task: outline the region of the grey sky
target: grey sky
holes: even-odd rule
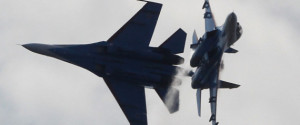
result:
[[[102,79],[83,69],[55,59],[35,54],[17,45],[27,43],[64,44],[81,44],[107,40],[116,31],[145,4],[134,0],[53,0],[49,1],[41,0],[0,0],[0,125],[7,125],[123,125],[128,123],[120,108]],[[296,0],[210,0],[217,24],[222,25],[227,15],[232,11],[236,13],[244,31],[243,35],[234,47],[240,51],[237,55],[225,55],[225,69],[222,73],[221,79],[243,85],[239,89],[231,90],[221,90],[218,99],[218,121],[223,125],[265,125],[270,124],[274,125],[299,124],[300,108],[300,80],[298,79],[300,70],[299,64],[300,60],[299,25],[300,1]],[[188,47],[191,42],[192,33],[195,28],[200,37],[204,30],[203,12],[201,8],[204,0],[155,0],[164,4],[152,41],[151,46],[157,46],[165,40],[181,26],[188,34],[186,51],[183,55],[187,61],[186,68],[191,54]],[[199,118],[197,114],[195,91],[190,86],[190,81],[187,77],[180,88],[181,92],[181,101],[180,112],[170,115],[154,91],[147,89],[147,105],[149,125],[183,125],[187,124],[192,125],[208,124],[210,113],[208,98],[208,91],[204,91],[202,107],[202,113],[203,117]]]

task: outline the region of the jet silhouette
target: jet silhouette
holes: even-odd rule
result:
[[[220,70],[223,66],[222,57],[224,53],[237,53],[238,51],[230,47],[242,36],[242,28],[237,21],[237,17],[235,13],[229,14],[225,22],[221,27],[217,27],[210,7],[209,0],[205,0],[203,7],[205,10],[204,18],[205,20],[205,29],[206,33],[204,34],[202,38],[198,39],[196,32],[194,32],[193,39],[193,43],[190,47],[195,50],[190,62],[191,67],[198,67],[192,77],[192,88],[197,89],[197,97],[198,113],[201,117],[201,91],[204,89],[210,89],[210,97],[209,102],[211,106],[211,114],[210,121],[212,121],[212,125],[217,125],[216,118],[217,94],[219,88],[228,88],[230,89],[239,87],[240,85],[235,84],[220,80],[219,77]]]
[[[184,70],[177,66],[175,66],[183,63],[185,59],[175,54],[183,53],[186,38],[186,34],[181,28],[177,31],[163,43],[158,47],[149,47],[150,42],[163,4],[148,2],[123,26],[110,38],[106,41],[89,44],[79,45],[50,45],[33,43],[22,45],[27,49],[33,52],[47,56],[53,57],[58,59],[78,66],[88,70],[98,76],[103,78],[122,110],[131,125],[147,125],[147,116],[145,94],[144,87],[153,88],[165,104],[171,114],[179,109],[179,91],[172,86],[181,85],[181,80],[175,76],[179,72]],[[172,95],[168,95],[168,90],[172,91]],[[170,102],[166,99],[170,97]]]

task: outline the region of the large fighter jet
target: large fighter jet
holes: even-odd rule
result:
[[[237,21],[237,17],[235,13],[230,13],[225,22],[222,26],[218,27],[216,26],[209,2],[210,1],[206,0],[202,8],[205,9],[204,20],[205,18],[205,29],[206,33],[198,40],[196,33],[194,31],[193,39],[193,43],[190,47],[195,50],[195,51],[190,61],[190,65],[197,68],[195,72],[192,77],[192,88],[197,89],[197,97],[198,113],[201,117],[201,91],[204,89],[210,89],[210,97],[209,102],[211,106],[211,116],[210,120],[213,125],[217,125],[216,118],[217,93],[219,88],[228,88],[230,89],[239,87],[239,85],[220,80],[219,79],[219,75],[220,71],[223,66],[222,57],[223,53],[237,53],[238,51],[230,47],[242,36],[242,29],[240,25]]]
[[[34,43],[22,45],[27,49],[33,52],[44,55],[56,58],[78,66],[88,70],[98,76],[103,78],[131,125],[147,125],[147,118],[145,94],[144,86],[145,87],[153,88],[165,104],[169,112],[173,113],[177,111],[179,107],[179,91],[173,87],[181,83],[180,79],[176,78],[175,74],[182,69],[176,65],[182,64],[185,60],[176,54],[183,53],[185,44],[186,34],[181,28],[177,31],[163,43],[158,47],[149,47],[150,42],[160,13],[162,6],[162,4],[151,2],[147,2],[133,17],[110,38],[106,41],[82,45],[56,45],[36,44]],[[172,95],[168,95],[168,90],[172,91]],[[170,97],[172,99],[166,99]]]

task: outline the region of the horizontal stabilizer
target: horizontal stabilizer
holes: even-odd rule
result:
[[[183,53],[184,51],[185,44],[186,40],[186,35],[187,35],[182,29],[178,29],[176,32],[163,43],[159,46],[159,48],[163,48],[168,50],[173,54]]]
[[[174,113],[174,112],[178,111],[179,107],[179,90],[178,90],[175,88],[171,87],[167,88],[163,87],[158,87],[160,88],[155,88],[155,90],[161,99],[164,103],[170,113]]]
[[[238,88],[240,85],[232,83],[227,82],[225,81],[221,81],[220,88],[229,89]]]
[[[232,48],[228,48],[225,52],[226,53],[237,53],[239,51],[237,50]]]

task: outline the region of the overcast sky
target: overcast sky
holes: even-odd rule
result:
[[[33,53],[17,45],[29,43],[60,44],[82,44],[105,41],[134,15],[145,3],[131,0],[19,0],[0,0],[0,125],[122,125],[129,124],[116,101],[102,79],[82,68],[51,58]],[[232,47],[240,51],[235,55],[224,55],[225,69],[221,75],[221,79],[242,85],[239,89],[231,90],[223,90],[219,91],[217,120],[223,125],[276,125],[299,124],[300,110],[300,81],[299,77],[300,67],[300,41],[300,22],[300,0],[211,0],[211,5],[218,25],[222,25],[227,15],[233,11],[237,14],[239,21],[243,28],[244,33],[240,40]],[[152,40],[151,46],[158,46],[180,27],[188,33],[186,49],[183,55],[186,59],[184,67],[188,67],[191,52],[188,47],[191,42],[194,28],[200,37],[204,32],[204,24],[202,7],[204,0],[154,0],[164,4]],[[204,91],[202,103],[202,118],[197,117],[195,90],[191,88],[190,78],[186,78],[180,89],[181,93],[180,111],[170,115],[167,110],[154,91],[150,89],[146,89],[147,99],[148,121],[149,125],[209,125],[210,110],[208,100],[208,90]]]

